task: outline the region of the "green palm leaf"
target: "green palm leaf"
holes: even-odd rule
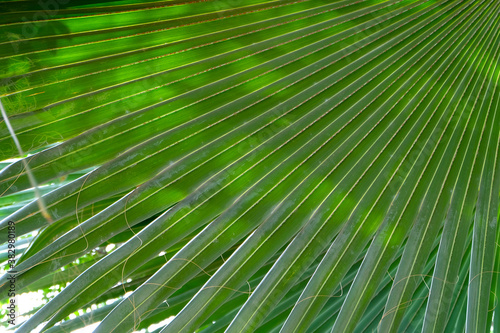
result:
[[[0,199],[2,258],[6,261],[9,226],[14,222],[18,246],[30,243],[16,262],[16,292],[36,291],[61,286],[58,294],[14,326],[17,332],[66,332],[93,324],[95,332],[127,332],[143,329],[156,332],[487,332],[500,332],[498,301],[500,259],[498,222],[500,186],[500,83],[500,1],[368,0],[352,1],[312,0],[100,1],[57,0],[45,2],[8,1],[0,3],[1,85],[0,96],[5,115],[0,127]],[[8,303],[8,273],[0,278],[0,299]]]

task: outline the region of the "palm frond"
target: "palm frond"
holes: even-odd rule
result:
[[[102,1],[57,0],[50,2],[9,1],[0,4],[5,13],[0,20],[1,99],[24,156],[20,156],[5,122],[0,123],[0,218],[0,243],[6,243],[14,221],[17,240],[31,243],[15,264],[17,292],[34,291],[60,286],[59,293],[16,327],[16,332],[65,332],[99,322],[94,332],[127,332],[143,329],[158,332],[464,332],[500,332],[498,300],[500,263],[498,217],[500,186],[499,150],[500,116],[500,1],[430,0],[334,0]],[[8,302],[9,274],[0,277],[0,298]],[[34,192],[33,179],[40,185],[41,198]],[[42,199],[52,220],[41,209]]]

